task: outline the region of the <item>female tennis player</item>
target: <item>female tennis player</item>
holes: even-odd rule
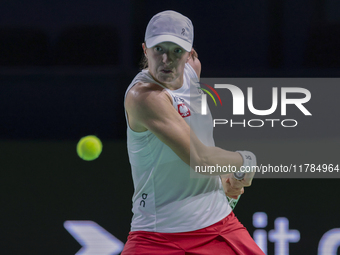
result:
[[[228,203],[226,195],[236,198],[244,192],[244,187],[251,185],[253,173],[246,173],[244,178],[236,179],[231,172],[220,177],[221,172],[205,178],[202,173],[194,172],[195,166],[231,165],[236,167],[256,165],[256,155],[246,151],[232,152],[215,147],[211,114],[201,116],[200,111],[191,100],[200,98],[198,82],[201,70],[201,65],[193,48],[193,26],[191,20],[176,11],[165,11],[155,15],[150,21],[146,29],[145,40],[142,46],[147,65],[132,81],[125,94],[125,106],[127,125],[127,139],[129,159],[131,165],[134,188],[131,229],[122,255],[182,255],[186,254],[207,255],[237,254],[248,255],[264,254],[256,244],[242,224],[237,219]]]

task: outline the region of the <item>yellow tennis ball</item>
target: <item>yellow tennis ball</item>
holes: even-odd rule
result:
[[[81,138],[77,145],[77,152],[78,156],[84,160],[89,161],[96,160],[94,159],[98,158],[102,151],[102,144],[99,138],[95,136],[91,135]]]

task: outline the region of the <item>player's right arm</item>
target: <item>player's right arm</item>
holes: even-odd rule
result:
[[[127,112],[130,128],[137,132],[149,130],[156,135],[159,139],[170,147],[186,164],[190,165],[194,170],[196,166],[215,166],[217,164],[221,166],[236,166],[238,170],[243,165],[243,160],[240,154],[236,152],[227,151],[217,147],[213,147],[205,146],[190,129],[189,125],[184,120],[178,113],[173,106],[171,96],[162,88],[155,84],[138,83],[128,93],[125,102],[125,108]],[[244,182],[242,186],[250,186],[251,182]],[[219,175],[218,172],[212,175]]]

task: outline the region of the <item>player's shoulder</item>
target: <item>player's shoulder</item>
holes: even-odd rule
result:
[[[136,108],[141,108],[145,109],[152,104],[152,105],[156,102],[158,103],[163,102],[167,102],[171,101],[168,94],[165,89],[158,85],[153,83],[150,83],[138,82],[129,90],[126,97],[126,101],[125,106],[131,108],[131,107]]]
[[[155,83],[137,82],[129,91],[128,93],[135,94],[133,95],[138,95],[146,93],[158,93],[165,89]]]
[[[150,83],[138,82],[128,91],[127,96],[133,98],[134,100],[135,101],[146,100],[144,99],[149,100],[150,96],[151,98],[158,97],[162,96],[161,97],[165,95],[165,89],[158,85],[153,83]]]

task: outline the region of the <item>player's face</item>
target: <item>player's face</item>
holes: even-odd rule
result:
[[[150,48],[146,48],[143,44],[144,51],[148,59],[149,72],[160,82],[166,84],[170,84],[175,87],[181,86],[183,82],[183,76],[185,64],[188,60],[189,56],[189,52],[186,51],[178,45],[174,43],[170,42],[164,42],[154,46]]]

